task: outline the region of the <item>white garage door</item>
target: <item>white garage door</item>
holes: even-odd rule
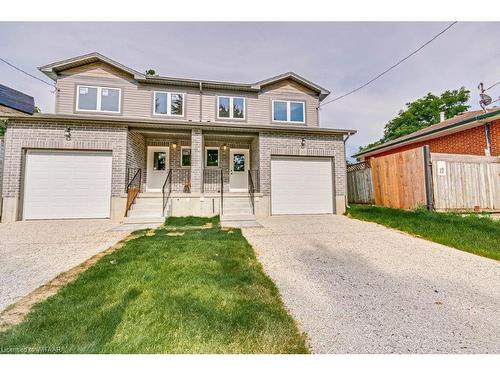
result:
[[[271,206],[272,214],[320,214],[333,213],[332,167],[332,162],[330,158],[294,157],[273,157],[271,161]]]
[[[56,219],[79,218],[106,218],[110,217],[112,161],[111,152],[50,151],[28,150],[26,157],[23,208],[23,219]]]

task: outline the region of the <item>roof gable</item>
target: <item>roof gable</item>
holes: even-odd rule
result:
[[[255,86],[258,86],[260,90],[264,87],[286,80],[291,80],[298,83],[307,88],[312,90],[317,93],[321,100],[325,99],[330,93],[330,91],[316,84],[315,84],[301,76],[293,72],[288,72],[255,83]]]
[[[196,87],[202,86],[207,88],[224,89],[232,89],[242,91],[258,92],[265,87],[279,82],[285,80],[291,80],[317,93],[320,101],[330,94],[330,91],[316,84],[293,72],[289,72],[254,83],[240,83],[212,80],[204,80],[179,78],[155,75],[151,76],[143,74],[96,52],[79,56],[45,65],[38,68],[38,69],[52,79],[57,81],[59,72],[93,63],[100,62],[107,64],[130,75],[136,80],[141,82]]]

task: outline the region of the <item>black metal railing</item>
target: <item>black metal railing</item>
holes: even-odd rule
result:
[[[224,182],[225,178],[228,178],[228,170],[221,168],[205,168],[203,172],[203,193],[220,193],[220,213],[222,216],[224,209],[223,210],[224,191]]]
[[[137,196],[141,189],[142,172],[140,168],[129,168],[127,171],[127,177],[128,183],[126,188],[127,196],[127,200],[126,207],[125,216],[127,216],[129,211]],[[132,175],[132,178],[129,177]]]
[[[191,169],[187,168],[181,168],[179,169],[170,169],[171,177],[172,191],[174,192],[191,193]]]
[[[223,169],[221,169],[220,172],[220,216],[222,216],[224,212],[224,203],[223,199],[224,183],[224,176]]]
[[[162,195],[163,199],[162,208],[162,216],[165,216],[165,210],[172,191],[172,170],[169,170],[169,171],[162,187]]]
[[[223,178],[221,180],[221,176],[223,177],[223,169],[219,168],[205,168],[203,172],[203,191],[206,193],[220,193],[223,189]]]
[[[255,216],[255,203],[254,199],[255,187],[251,170],[249,170],[248,173],[248,189],[249,197],[252,209],[252,212]]]

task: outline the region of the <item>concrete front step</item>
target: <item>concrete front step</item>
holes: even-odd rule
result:
[[[255,221],[256,219],[255,215],[251,214],[228,214],[224,213],[220,218],[220,221],[251,221]]]
[[[245,215],[245,216],[249,215],[253,215],[253,213],[251,209],[244,209],[246,210],[238,209],[229,209],[225,207],[224,208],[224,215],[238,216]]]
[[[162,211],[162,210],[160,207],[153,209],[145,209],[143,208],[130,210],[128,216],[131,217],[156,217],[154,216],[161,217]]]
[[[144,224],[148,223],[155,224],[160,224],[164,223],[165,219],[165,217],[158,216],[142,217],[134,217],[128,216],[123,219],[123,223],[126,224]]]
[[[225,222],[221,222],[221,226],[225,228],[242,228],[259,227],[263,227],[256,221],[223,221]]]

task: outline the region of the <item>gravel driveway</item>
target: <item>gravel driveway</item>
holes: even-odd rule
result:
[[[111,228],[116,227],[118,223],[107,220],[73,220],[69,221],[23,221],[6,224],[0,224],[0,311],[38,287],[51,280],[60,273],[78,265],[90,257],[114,244],[125,236],[129,232],[107,232]]]
[[[477,256],[401,233],[376,224],[355,220],[342,216],[277,216],[258,221],[265,227],[244,229],[244,235],[254,247],[267,273],[276,283],[286,304],[310,339],[311,348],[317,353],[500,353],[500,262]]]

